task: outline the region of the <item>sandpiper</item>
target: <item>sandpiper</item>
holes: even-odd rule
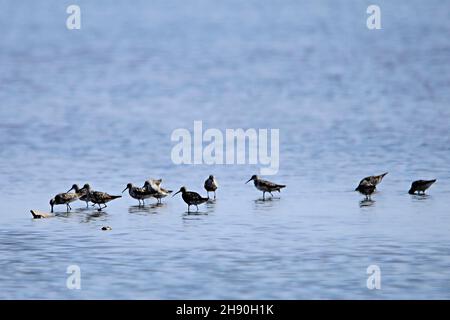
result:
[[[366,177],[360,181],[360,185],[364,182],[368,182],[368,183],[373,185],[376,187],[383,179],[388,173],[389,172],[386,172],[380,175],[374,176],[370,176]]]
[[[92,191],[93,193],[93,190],[91,190],[90,185],[86,183],[86,184],[80,189],[84,191],[84,194],[78,199],[81,201],[87,202],[86,203],[86,207],[89,208],[90,196],[90,192]]]
[[[253,180],[254,182],[255,187],[259,190],[263,192],[263,200],[265,200],[265,193],[268,192],[273,197],[272,191],[276,191],[280,192],[281,189],[286,187],[286,185],[277,184],[266,180],[260,179],[257,175],[253,175],[246,183],[247,183]]]
[[[161,199],[167,196],[173,192],[172,190],[168,190],[161,187],[160,185],[162,181],[162,179],[150,179],[146,181],[145,182],[143,188],[145,188],[148,192],[152,193],[152,196],[156,198],[158,203],[161,203],[162,201]]]
[[[121,195],[111,195],[105,192],[96,191],[92,191],[90,192],[89,201],[91,202],[98,205],[99,207],[98,211],[103,211],[101,210],[107,207],[106,203],[115,199],[120,198],[121,198]],[[101,207],[101,204],[105,205],[103,206],[105,207]]]
[[[122,193],[126,191],[128,188],[129,194],[132,198],[139,200],[139,206],[141,206],[141,200],[144,207],[145,205],[145,204],[144,200],[153,196],[154,192],[148,191],[148,190],[144,188],[134,187],[132,183],[128,183],[126,187],[122,192]]]
[[[68,190],[67,192],[58,194],[53,198],[50,201],[51,211],[53,214],[53,209],[54,205],[60,205],[65,204],[67,208],[67,213],[70,209],[71,211],[70,203],[77,200],[79,197],[83,195],[83,191],[79,189],[78,185],[74,184],[71,189]],[[70,193],[71,190],[72,190],[76,191],[74,193]]]
[[[199,194],[195,192],[189,191],[183,186],[184,187],[181,187],[179,191],[175,193],[172,197],[181,192],[182,193],[182,197],[185,203],[188,204],[188,212],[190,212],[189,210],[191,205],[195,205],[198,212],[198,204],[201,204],[206,202],[209,198],[205,198],[203,197]]]
[[[436,182],[436,179],[432,179],[434,180],[418,180],[413,182],[409,191],[407,192],[410,194],[415,194],[415,193],[417,190],[418,194],[425,194],[425,192],[430,186]]]
[[[216,199],[216,191],[218,187],[218,185],[217,181],[213,175],[210,175],[204,184],[204,187],[207,192],[208,198],[209,196],[209,192],[214,192],[214,199]]]
[[[367,181],[362,181],[355,190],[366,196],[366,200],[370,200],[371,198],[371,196],[374,192],[376,188],[376,186]]]

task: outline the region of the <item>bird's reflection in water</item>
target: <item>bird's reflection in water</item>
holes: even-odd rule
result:
[[[131,206],[129,207],[128,212],[134,214],[146,214],[150,213],[151,214],[156,214],[160,212],[157,210],[166,206],[166,204],[162,203],[154,203],[154,204],[143,206],[137,206],[139,205]]]
[[[411,199],[419,201],[422,201],[427,199],[431,197],[430,195],[424,194],[413,194],[415,195],[411,195]]]
[[[106,218],[108,214],[107,211],[103,211],[103,210],[101,211],[95,211],[86,215],[83,222],[87,223],[88,222],[98,220],[105,220],[101,218]]]
[[[365,200],[361,200],[359,203],[360,208],[369,207],[374,206],[375,205],[375,201],[370,199],[363,199]]]
[[[215,207],[216,203],[216,199],[209,199],[205,204],[205,205],[208,210],[209,211],[213,209]]]
[[[275,207],[277,203],[279,203],[281,197],[266,197],[265,199],[263,198],[259,198],[255,200],[254,201],[254,209],[259,210],[271,209],[271,208]]]
[[[188,221],[201,220],[206,216],[208,216],[208,212],[196,211],[192,211],[188,212],[186,211],[182,216],[183,221]]]

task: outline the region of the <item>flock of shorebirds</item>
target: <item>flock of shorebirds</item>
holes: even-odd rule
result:
[[[92,190],[89,184],[85,184],[81,189],[76,183],[66,192],[58,194],[50,200],[51,211],[52,213],[55,205],[66,205],[67,212],[71,210],[70,203],[78,200],[86,202],[88,208],[91,202],[93,206],[98,205],[98,212],[107,207],[106,203],[123,196],[119,195],[111,195],[105,192]],[[161,186],[162,179],[150,179],[145,181],[142,187],[135,186],[131,183],[128,183],[122,193],[128,190],[129,195],[138,201],[140,206],[145,206],[145,200],[151,198],[157,199],[157,203],[161,203],[162,199],[174,191],[166,189]],[[216,191],[218,187],[218,183],[215,176],[211,175],[204,181],[204,187],[207,193],[207,197],[202,197],[198,192],[189,191],[183,185],[172,197],[181,192],[183,201],[188,205],[188,212],[190,212],[190,207],[195,206],[198,212],[198,205],[208,201],[210,192],[214,193],[214,199],[216,199]],[[273,198],[272,192],[279,191],[286,185],[277,184],[260,178],[254,174],[246,183],[253,181],[256,188],[263,192],[263,200],[267,191]]]
[[[106,203],[121,197],[121,195],[111,195],[105,192],[96,191],[91,189],[90,184],[85,184],[81,189],[76,183],[66,192],[58,194],[50,200],[51,211],[52,213],[55,205],[66,205],[67,212],[71,210],[70,202],[71,203],[77,200],[85,201],[87,208],[91,202],[93,206],[98,205],[98,212],[107,207]],[[151,198],[157,199],[157,203],[161,203],[162,199],[174,191],[166,189],[161,186],[162,179],[150,179],[146,181],[142,187],[135,186],[131,183],[128,183],[122,193],[128,190],[129,195],[133,198],[139,201],[139,206],[145,206],[145,200]],[[202,197],[198,192],[188,191],[183,185],[172,197],[181,192],[183,201],[188,205],[188,212],[190,212],[190,207],[195,206],[198,212],[198,205],[208,201],[210,192],[214,192],[214,199],[216,199],[216,192],[218,185],[216,178],[212,174],[204,181],[204,187],[207,193],[207,197]],[[361,180],[358,186],[355,190],[366,196],[366,200],[370,200],[372,195],[375,191],[377,186],[387,174],[387,172],[380,175],[367,177]],[[263,192],[263,200],[265,200],[265,194],[268,193],[273,197],[272,192],[279,191],[287,186],[275,183],[262,179],[254,174],[246,183],[253,181],[256,188]],[[423,194],[437,179],[432,180],[418,180],[413,182],[408,194]]]

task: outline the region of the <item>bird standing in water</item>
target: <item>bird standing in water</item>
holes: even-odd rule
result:
[[[210,175],[206,181],[204,183],[204,187],[207,192],[208,198],[209,196],[209,192],[214,192],[214,199],[216,199],[216,191],[218,187],[218,185],[217,181],[213,175]]]
[[[366,196],[366,200],[371,200],[371,196],[374,192],[376,188],[376,186],[367,181],[363,180],[358,186],[355,190]]]
[[[86,183],[86,184],[80,189],[84,191],[82,196],[78,199],[81,201],[87,202],[86,203],[86,208],[89,208],[90,196],[91,188],[90,190],[90,185]]]
[[[126,187],[121,193],[125,192],[128,188],[129,194],[132,198],[139,200],[139,206],[141,206],[141,200],[144,207],[145,205],[145,204],[144,200],[149,198],[153,196],[155,193],[151,191],[149,191],[145,188],[135,187],[132,183],[128,183]]]
[[[433,184],[436,182],[436,179],[432,179],[434,180],[418,180],[413,182],[409,191],[407,192],[410,194],[415,194],[416,190],[420,195],[421,191],[424,196],[426,190]]]
[[[191,205],[195,205],[198,212],[198,205],[206,202],[209,198],[204,198],[199,194],[195,192],[189,191],[183,186],[184,187],[181,187],[179,191],[175,193],[172,197],[181,192],[182,193],[182,197],[185,203],[188,204],[188,212],[190,212],[189,210]]]
[[[253,180],[254,182],[255,187],[259,190],[263,192],[263,200],[265,200],[265,193],[267,192],[273,197],[272,191],[276,191],[280,192],[281,189],[286,187],[286,185],[277,184],[266,180],[260,179],[257,175],[253,175],[246,183],[246,184],[251,181]]]
[[[115,199],[120,198],[121,198],[121,196],[109,195],[109,194],[105,192],[95,191],[91,190],[90,186],[89,184],[85,184],[82,189],[83,190],[84,188],[84,191],[89,202],[91,202],[95,205],[96,203],[99,207],[98,211],[100,211],[105,208],[107,207],[106,203]],[[103,206],[105,207],[101,207],[101,204],[105,205]]]
[[[158,203],[161,203],[162,201],[161,199],[167,196],[173,192],[172,190],[168,190],[161,187],[160,185],[162,181],[162,179],[150,179],[146,181],[145,182],[143,188],[150,192],[154,198],[156,198]]]
[[[60,205],[65,204],[68,212],[71,210],[70,203],[75,201],[85,193],[78,187],[78,185],[74,184],[67,192],[58,194],[55,197],[50,200],[51,211],[53,214],[53,209],[54,205]],[[69,192],[73,190],[76,192],[72,193]]]

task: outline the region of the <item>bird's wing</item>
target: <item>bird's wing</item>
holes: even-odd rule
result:
[[[281,188],[286,186],[284,185],[277,184],[266,180],[261,180],[263,179],[259,180],[259,183],[265,187],[273,189],[276,188]]]

